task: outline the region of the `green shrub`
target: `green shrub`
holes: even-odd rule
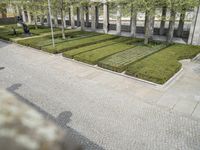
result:
[[[96,36],[88,37],[83,38],[70,41],[68,41],[61,43],[56,44],[55,47],[50,46],[46,46],[42,48],[42,50],[52,53],[59,53],[69,50],[77,48],[84,46],[85,46],[97,43],[103,41],[105,41],[114,37],[115,36],[109,35],[94,35]]]
[[[160,84],[164,84],[167,81],[176,73],[181,69],[181,63],[178,62],[178,60],[183,59],[193,58],[195,56],[200,52],[200,47],[195,46],[185,45],[175,44],[177,45],[173,45],[154,54],[141,60],[134,63],[129,66],[126,72],[126,74],[136,77],[153,82]]]
[[[128,42],[126,43],[117,43],[119,44],[113,43],[115,44],[104,47],[100,48],[94,50],[79,54],[79,55],[74,56],[74,59],[91,64],[97,64],[97,62],[109,56],[122,51],[133,48],[134,47],[136,46],[133,44],[126,44],[128,43],[136,41],[135,42],[141,41],[137,39],[131,39],[126,41]]]
[[[133,63],[134,62],[151,54],[157,52],[157,51],[167,46],[164,45],[157,45],[153,46],[137,46],[131,49],[124,51],[121,52],[106,58],[107,59],[101,60],[103,61],[98,62],[98,66],[114,71],[121,72],[125,70],[129,64]]]
[[[127,40],[129,38],[116,36],[116,38],[106,41],[103,41],[102,43],[102,41],[99,43],[87,46],[76,49],[70,50],[63,53],[63,55],[64,57],[73,58],[74,56],[79,54],[85,52],[93,50],[107,46],[115,44],[119,42],[122,42]]]

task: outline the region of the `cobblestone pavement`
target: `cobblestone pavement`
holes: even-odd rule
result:
[[[70,128],[77,136],[86,147],[86,149],[130,150],[175,150],[179,149],[184,150],[200,150],[200,108],[199,104],[200,98],[200,64],[188,61],[183,61],[183,70],[174,82],[163,88],[155,86],[139,81],[89,66],[66,59],[59,55],[53,55],[29,48],[10,43],[0,42],[0,79],[0,88],[6,89],[22,99],[26,102],[41,110],[56,120],[62,127]]]

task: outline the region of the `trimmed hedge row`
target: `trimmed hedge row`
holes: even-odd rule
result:
[[[79,55],[74,56],[74,60],[75,58],[76,60],[91,64],[94,64],[92,65],[99,63],[97,62],[107,57],[119,52],[124,51],[128,49],[130,49],[136,46],[133,44],[126,44],[132,42],[137,42],[142,41],[138,39],[134,39],[128,38],[130,39],[125,42],[127,43],[121,43],[115,44],[101,48],[96,49],[94,50],[79,54]]]
[[[121,52],[106,58],[107,59],[101,60],[103,61],[98,62],[98,66],[102,67],[103,68],[118,72],[122,72],[126,69],[128,65],[136,61],[160,50],[166,47],[166,45],[156,45],[144,46],[140,45],[142,46],[137,46],[131,49],[124,51]]]
[[[101,42],[114,38],[114,36],[112,35],[108,35],[103,34],[99,35],[94,35],[91,37],[87,37],[70,41],[63,42],[61,45],[60,43],[55,45],[55,47],[50,46],[46,46],[42,47],[42,50],[52,53],[59,53],[69,50],[77,48],[84,46],[86,46],[91,45],[96,43]]]
[[[199,53],[200,53],[200,47],[197,46],[185,45],[176,44],[154,54],[141,60],[136,62],[129,66],[128,67],[126,74],[139,78],[153,82],[160,84],[164,84],[167,81],[176,73],[181,69],[181,65],[178,61],[182,59],[190,59],[194,57]]]
[[[93,50],[100,48],[101,48],[111,45],[115,44],[119,42],[123,42],[130,39],[129,37],[129,39],[126,37],[122,37],[116,36],[116,38],[103,42],[102,42],[95,44],[83,47],[76,49],[70,50],[63,53],[63,55],[64,57],[73,58],[74,56],[79,54],[82,53]]]

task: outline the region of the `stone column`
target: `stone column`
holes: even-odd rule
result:
[[[165,30],[165,26],[167,11],[167,7],[163,7],[162,10],[162,16],[160,25],[160,29],[159,34],[162,35],[164,34]]]
[[[28,20],[28,24],[31,24],[32,22],[30,11],[27,11]]]
[[[80,25],[80,9],[81,8],[77,7],[77,27],[81,26]]]
[[[96,13],[95,9],[95,5],[92,5],[91,8],[91,25],[92,31],[95,31],[96,29],[96,17],[95,13]]]
[[[50,21],[51,17],[48,12],[47,17],[47,25],[50,26]]]
[[[109,14],[108,10],[109,12],[108,8],[108,4],[106,3],[104,3],[103,6],[103,27],[104,33],[108,33],[109,28],[108,30],[109,26],[108,27],[109,24]]]
[[[66,18],[67,14],[65,10],[64,13],[63,19],[64,27],[65,29],[67,26],[66,22]]]
[[[16,12],[19,17],[21,14],[19,10],[19,8],[16,4]]]
[[[84,7],[82,6],[81,5],[80,10],[81,24],[81,30],[84,30],[85,26],[84,17]]]
[[[86,27],[90,26],[89,25],[89,8],[90,7],[86,6],[86,14],[85,12],[86,18]]]
[[[71,12],[71,28],[74,29],[75,28],[75,24],[74,11],[74,7],[75,6],[71,5],[71,10],[70,8]]]
[[[24,7],[22,5],[21,8],[22,18],[23,22],[26,22],[26,18],[24,10]]]
[[[96,19],[96,28],[98,28],[99,20],[99,10],[98,6],[95,6],[95,13],[96,17],[95,15]]]
[[[130,18],[131,22],[130,24],[131,26],[131,35],[132,37],[136,37],[136,33],[137,19],[137,13],[134,9],[132,5],[131,7],[131,20]]]
[[[71,8],[68,9],[69,13],[69,25],[71,25]]]
[[[57,13],[57,11],[54,16],[54,23],[55,27],[58,27],[58,18],[57,15],[58,17]]]
[[[117,35],[120,35],[121,33],[121,7],[119,4],[117,7],[117,16],[116,29]]]
[[[200,7],[196,8],[195,9],[194,16],[190,30],[189,38],[188,40],[188,44],[196,45],[200,45]]]

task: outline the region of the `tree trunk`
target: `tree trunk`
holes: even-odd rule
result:
[[[165,27],[166,17],[167,11],[167,7],[166,6],[162,8],[162,15],[160,27],[160,35],[163,35],[165,32]]]
[[[149,14],[149,12],[146,12],[145,21],[145,36],[144,43],[146,46],[149,42],[150,31],[151,21],[150,22],[151,18]]]
[[[181,37],[183,32],[184,24],[185,14],[186,16],[186,11],[185,11],[181,13],[178,27],[177,34],[178,37]]]
[[[132,37],[136,37],[136,29],[137,17],[137,13],[138,12],[134,11],[133,6],[132,4],[131,9],[131,20],[130,18],[131,22],[130,24],[131,26],[131,35]]]
[[[170,18],[169,27],[167,39],[167,43],[172,43],[173,39],[174,32],[175,26],[176,14],[175,10],[172,9],[171,11]]]
[[[65,39],[66,39],[65,34],[64,20],[64,13],[62,8],[61,10],[61,16],[62,30],[62,38]]]

